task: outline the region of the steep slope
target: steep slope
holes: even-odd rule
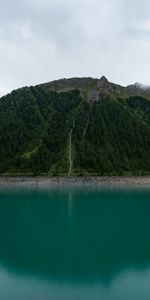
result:
[[[46,174],[55,175],[64,174],[69,176],[71,175],[92,174],[107,175],[150,174],[150,91],[143,89],[136,85],[124,87],[111,83],[103,76],[100,80],[89,78],[79,78],[65,79],[33,87],[19,89],[0,99],[0,116],[1,120],[0,127],[0,174]]]

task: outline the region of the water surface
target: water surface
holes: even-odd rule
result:
[[[85,300],[126,300],[135,299],[150,300],[150,189],[142,188],[111,188],[76,187],[68,187],[62,188],[56,187],[51,189],[29,188],[25,189],[17,188],[0,188],[0,300],[45,300],[49,299],[56,300]]]

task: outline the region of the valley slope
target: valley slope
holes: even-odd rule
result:
[[[150,89],[144,89],[137,84],[125,87],[109,82],[104,76],[100,79],[86,78],[80,78],[64,79],[32,87],[25,87],[14,91],[10,94],[0,99],[0,174],[36,174],[63,175],[144,175],[150,174]]]

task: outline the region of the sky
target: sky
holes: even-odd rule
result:
[[[39,0],[2,0],[0,6],[0,96],[14,89],[24,86],[29,86],[51,81],[61,78],[80,77],[90,77],[99,78],[104,75],[111,81],[119,84],[126,85],[137,82],[150,85],[150,0]]]

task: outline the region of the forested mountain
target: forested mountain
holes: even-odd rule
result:
[[[80,78],[64,79],[33,87],[27,87],[13,91],[12,93],[0,99],[0,174],[39,174],[62,175],[143,175],[150,174],[150,88],[144,88],[138,84],[123,87],[109,82],[104,76],[100,79],[86,78]]]

